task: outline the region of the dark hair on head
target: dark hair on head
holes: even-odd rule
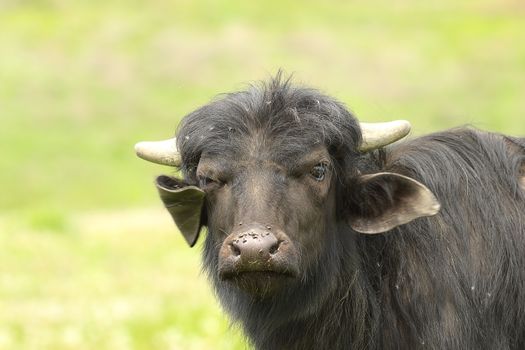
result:
[[[358,122],[342,103],[313,89],[291,85],[291,77],[285,77],[281,70],[267,82],[262,82],[250,85],[246,90],[222,95],[215,100],[191,113],[184,118],[179,127],[177,145],[182,157],[182,170],[187,174],[193,172],[203,152],[220,155],[226,153],[234,155],[246,149],[247,143],[257,135],[261,135],[267,140],[282,150],[286,150],[286,154],[275,154],[279,161],[286,161],[289,157],[293,157],[318,144],[324,144],[334,159],[342,161],[345,155],[357,153],[357,148],[361,141],[361,134]]]

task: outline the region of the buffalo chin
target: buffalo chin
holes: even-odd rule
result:
[[[247,272],[231,273],[220,274],[222,280],[232,284],[236,287],[253,296],[259,298],[266,298],[272,296],[284,288],[295,277],[293,274],[276,272],[274,271],[245,271]]]

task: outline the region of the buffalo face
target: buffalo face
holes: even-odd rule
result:
[[[335,197],[331,187],[331,160],[326,150],[322,149],[304,154],[289,162],[281,162],[274,157],[276,150],[268,149],[254,154],[230,153],[235,156],[212,157],[202,156],[195,172],[196,181],[206,195],[206,223],[209,229],[207,246],[211,248],[217,260],[211,264],[217,269],[211,272],[221,281],[232,285],[254,296],[269,297],[297,279],[303,277],[322,249],[323,240],[318,233],[327,231],[327,225],[334,220]],[[262,158],[260,154],[267,154],[268,158]]]

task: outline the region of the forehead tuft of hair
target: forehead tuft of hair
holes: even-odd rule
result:
[[[182,157],[182,170],[187,173],[195,169],[202,154],[213,155],[228,155],[239,157],[247,148],[247,143],[252,142],[255,136],[262,136],[266,145],[277,151],[274,155],[277,161],[283,162],[306,153],[315,146],[324,145],[335,159],[342,158],[346,154],[357,154],[357,148],[361,141],[361,133],[358,121],[340,102],[314,89],[292,85],[290,77],[286,78],[279,71],[276,76],[268,81],[250,85],[247,90],[220,95],[217,99],[187,115],[180,124],[177,136],[177,145]]]

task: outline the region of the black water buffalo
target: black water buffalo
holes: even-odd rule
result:
[[[208,228],[202,255],[205,269],[226,312],[240,325],[256,349],[525,349],[525,140],[463,127],[394,143],[409,132],[407,121],[375,125],[360,123],[341,103],[314,90],[296,86],[278,76],[266,84],[255,85],[245,91],[227,94],[184,117],[175,140],[138,143],[135,149],[141,157],[154,162],[181,167],[183,179],[161,175],[156,182],[162,200],[190,246],[194,245],[203,226]]]

